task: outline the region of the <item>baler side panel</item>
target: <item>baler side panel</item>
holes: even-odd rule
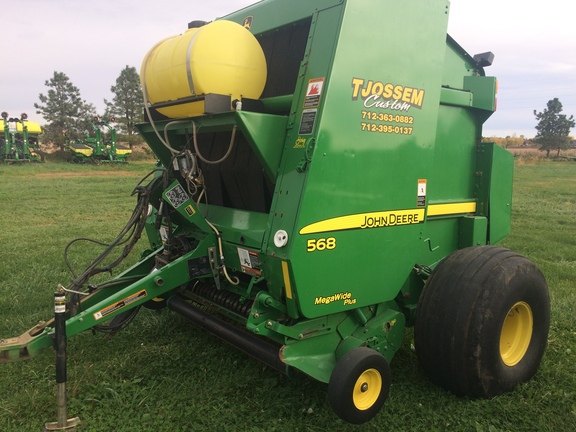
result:
[[[478,179],[483,168],[479,166],[478,152],[481,145],[482,125],[495,109],[496,83],[494,77],[486,77],[484,71],[474,61],[452,38],[448,36],[443,75],[441,105],[439,114],[433,170],[428,183],[429,205],[425,235],[425,240],[419,262],[432,267],[443,258],[458,248],[489,243],[487,223],[489,192],[490,185],[487,178]],[[504,219],[500,219],[495,225],[507,224]],[[439,210],[432,212],[430,206],[434,206]],[[512,190],[506,184],[505,190]]]
[[[441,104],[439,111],[434,162],[434,168],[431,172],[427,186],[429,205],[440,205],[448,203],[475,203],[475,179],[474,172],[476,160],[475,151],[478,131],[481,126],[470,110],[462,107]],[[459,220],[466,211],[450,215],[428,216],[423,238],[422,253],[419,258],[418,262],[423,264],[430,265],[439,261],[451,252],[459,248]]]
[[[315,317],[394,299],[417,261],[425,212],[426,199],[419,199],[419,181],[431,175],[444,58],[448,4],[443,2],[425,5],[413,3],[385,4],[377,1],[347,2],[332,64],[327,77],[320,71],[307,75],[307,81],[325,78],[313,132],[299,134],[307,144],[315,140],[314,148],[307,147],[313,155],[306,169],[306,183],[291,251],[291,262],[296,280],[294,288],[304,317]],[[387,43],[381,32],[384,16],[399,18],[385,22],[386,34],[403,35],[402,43]],[[406,32],[405,19],[425,27],[427,32]],[[313,48],[310,63],[318,51]]]
[[[305,96],[307,89],[307,81],[313,77],[326,77],[329,72],[334,49],[334,41],[338,39],[338,34],[341,11],[340,6],[318,11],[312,18],[309,41],[303,60],[299,79],[296,85],[293,107],[290,115],[285,145],[279,172],[279,176],[270,215],[270,234],[267,245],[267,254],[286,259],[290,257],[292,246],[292,242],[297,233],[296,221],[302,198],[303,191],[308,187],[306,169],[313,141],[310,137],[304,138],[299,134]],[[272,237],[278,230],[285,230],[289,235],[288,243],[282,247],[275,247]]]

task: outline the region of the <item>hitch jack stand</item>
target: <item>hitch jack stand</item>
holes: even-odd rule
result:
[[[55,325],[55,339],[56,361],[57,404],[57,421],[46,423],[44,427],[44,431],[73,431],[80,423],[80,419],[77,417],[70,419],[67,418],[67,406],[66,383],[67,378],[66,365],[66,346],[67,342],[66,337],[66,294],[64,289],[60,289],[54,293]]]

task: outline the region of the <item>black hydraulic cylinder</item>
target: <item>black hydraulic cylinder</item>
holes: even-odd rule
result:
[[[43,430],[46,431],[70,431],[75,430],[80,423],[80,419],[77,417],[70,419],[67,418],[67,406],[66,383],[67,379],[66,362],[66,350],[67,346],[66,325],[66,293],[64,289],[59,289],[54,295],[54,346],[56,353],[56,372],[57,394],[57,422],[46,423]]]
[[[282,373],[288,374],[288,366],[282,362],[279,356],[279,348],[272,345],[263,339],[239,329],[212,315],[194,306],[184,299],[178,296],[173,296],[168,301],[169,308],[188,319],[197,326],[220,338],[241,351],[251,356],[270,367]]]
[[[55,336],[54,344],[56,353],[56,380],[57,384],[66,383],[67,379],[66,358],[67,341],[66,330],[66,318],[65,314],[66,310],[66,305],[65,292],[59,291],[54,294],[55,316],[54,320]]]

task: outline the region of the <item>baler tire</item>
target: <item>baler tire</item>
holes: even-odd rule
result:
[[[330,406],[337,416],[343,420],[353,424],[362,424],[373,418],[381,409],[389,393],[391,378],[390,366],[385,358],[378,352],[372,349],[364,347],[358,347],[347,352],[337,363],[331,375],[328,386],[328,398]]]
[[[505,248],[490,246],[477,246],[456,251],[441,262],[432,273],[419,300],[414,331],[416,353],[425,373],[436,383],[458,395],[490,398],[513,389],[520,383],[529,380],[537,371],[546,346],[550,320],[550,304],[548,288],[544,277],[536,265],[522,256]]]

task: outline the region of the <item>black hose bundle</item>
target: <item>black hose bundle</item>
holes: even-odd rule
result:
[[[92,276],[105,272],[111,273],[130,253],[140,238],[145,227],[151,195],[162,185],[163,178],[166,174],[165,170],[160,168],[154,170],[143,178],[134,189],[131,196],[137,195],[136,205],[128,222],[112,242],[106,243],[88,238],[77,238],[68,243],[64,251],[64,260],[74,278],[65,290],[72,292],[70,308],[71,314],[75,315],[80,309],[80,301],[84,288]],[[104,251],[98,255],[78,276],[72,267],[68,258],[68,250],[75,242],[85,241],[105,246]],[[94,329],[99,331],[115,333],[129,324],[138,311],[139,306],[116,316],[109,324],[95,326]],[[116,248],[124,246],[120,254],[111,262],[105,265],[100,265]],[[112,282],[98,286],[88,285],[86,295],[100,289],[116,285]],[[158,171],[162,171],[163,175],[153,178],[146,186],[142,186],[143,182],[151,175]]]

